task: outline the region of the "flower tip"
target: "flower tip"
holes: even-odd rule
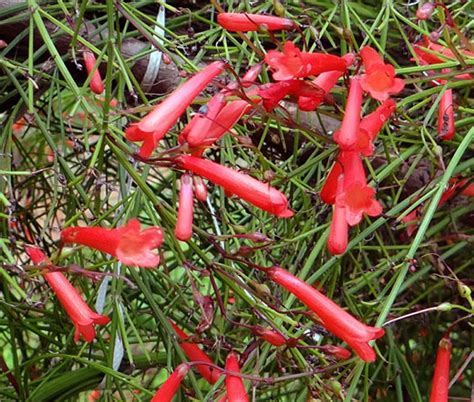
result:
[[[276,216],[283,218],[289,218],[294,216],[295,215],[294,211],[290,210],[291,209],[287,209],[282,212],[277,214]]]

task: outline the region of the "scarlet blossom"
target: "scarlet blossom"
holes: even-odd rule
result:
[[[228,402],[248,402],[248,398],[242,378],[230,374],[226,374],[225,381]],[[238,355],[234,352],[230,352],[227,356],[226,360],[225,369],[236,373],[240,373],[240,369],[238,361]]]
[[[344,178],[342,192],[338,192],[336,196],[336,205],[345,208],[345,215],[347,223],[351,226],[358,224],[362,219],[363,214],[374,217],[379,216],[382,212],[382,207],[378,201],[374,198],[375,194],[375,190],[367,185],[364,169],[359,155],[355,152],[341,152],[341,160],[344,170]]]
[[[337,155],[336,161],[333,165],[324,183],[320,193],[320,197],[323,202],[327,204],[335,204],[336,197],[339,178],[344,172],[343,166],[340,160],[340,154]]]
[[[432,14],[436,7],[436,3],[425,3],[420,6],[416,12],[416,15],[417,19],[422,20],[426,20],[430,18]]]
[[[449,386],[449,373],[452,345],[449,338],[442,338],[439,344],[437,352],[435,367],[432,383],[430,398],[430,402],[448,402]]]
[[[346,213],[344,207],[338,205],[334,205],[333,209],[333,213],[331,221],[327,244],[328,251],[333,255],[339,255],[343,254],[346,250],[348,245],[348,240],[349,226],[346,219]]]
[[[383,126],[394,112],[396,108],[396,103],[391,99],[387,99],[373,112],[361,119],[359,126],[359,133],[357,143],[354,150],[361,152],[364,156],[369,156],[373,154],[373,142]]]
[[[187,142],[193,147],[207,146],[211,145],[218,140],[225,134],[230,131],[243,115],[253,109],[253,105],[247,101],[241,99],[232,101],[225,105],[219,113],[213,120],[209,126],[207,131],[192,130],[187,137]]]
[[[195,146],[194,143],[199,142],[194,138],[202,136],[204,137],[208,132],[214,121],[219,113],[226,104],[225,96],[221,93],[216,94],[218,95],[213,96],[209,102],[200,109],[199,113],[195,115],[183,130],[180,135],[188,142],[190,142],[190,145]]]
[[[131,124],[126,130],[126,138],[131,141],[141,141],[143,143],[140,149],[139,155],[145,158],[149,157],[159,142],[176,122],[186,109],[205,87],[217,76],[223,72],[226,64],[220,60],[212,63],[181,85],[139,122]]]
[[[353,77],[351,81],[343,119],[340,129],[334,134],[334,139],[339,146],[341,150],[352,150],[358,141],[361,107],[362,109],[362,88],[358,77]]]
[[[287,41],[284,46],[283,51],[269,50],[265,57],[265,62],[274,70],[273,79],[277,81],[288,80],[299,78],[304,78],[310,76],[319,74],[323,72],[336,70],[345,72],[347,68],[346,61],[342,58],[334,55],[318,53],[301,52],[291,41]]]
[[[348,350],[342,347],[334,345],[324,345],[319,348],[319,350],[323,351],[324,353],[333,355],[338,359],[342,360],[346,360],[350,358],[352,353]]]
[[[168,378],[160,387],[151,400],[151,402],[171,402],[174,396],[178,390],[181,383],[183,379],[186,375],[189,370],[189,365],[185,363],[180,363],[173,372]]]
[[[207,187],[203,180],[198,176],[193,176],[194,192],[195,195],[198,200],[203,202],[207,200],[208,194],[208,192]]]
[[[287,341],[285,337],[278,332],[274,330],[259,327],[255,329],[255,333],[261,338],[271,344],[278,347],[282,346],[287,344]]]
[[[12,130],[14,134],[19,134],[26,126],[26,120],[24,116],[22,116],[12,124]]]
[[[287,218],[295,215],[288,207],[288,201],[285,195],[271,186],[245,174],[211,161],[187,155],[183,155],[176,158],[177,164],[182,168],[207,179],[215,184],[222,186],[224,189],[259,208],[277,216]]]
[[[407,225],[406,229],[406,233],[409,238],[413,235],[417,228],[417,224],[419,212],[419,208],[416,208],[416,209],[410,212],[410,213],[403,217],[401,221]]]
[[[78,342],[81,335],[86,342],[92,342],[95,338],[96,334],[94,325],[105,325],[110,321],[109,317],[98,314],[92,311],[75,288],[71,284],[65,276],[60,272],[48,272],[44,274],[45,279],[53,290],[64,309],[73,323],[75,328],[74,341]],[[26,246],[24,249],[35,265],[46,264],[50,264],[44,253],[38,248],[34,246]]]
[[[93,74],[91,78],[89,83],[91,91],[97,94],[102,94],[104,90],[104,84],[102,80],[98,66],[96,66],[96,58],[93,52],[86,49],[83,53],[84,64],[89,75]]]
[[[354,349],[360,358],[366,362],[370,362],[376,360],[376,355],[374,351],[368,343],[369,341],[377,339],[384,335],[384,329],[367,326],[359,321],[317,290],[281,267],[274,266],[267,270],[267,274],[272,281],[284,287],[317,315],[326,329],[343,340]]]
[[[261,27],[269,31],[280,30],[291,30],[296,28],[296,24],[292,20],[285,18],[258,14],[244,13],[220,13],[217,17],[218,24],[228,31],[233,32],[258,31]]]
[[[179,202],[175,233],[176,238],[183,241],[186,241],[190,239],[192,235],[193,211],[193,185],[191,177],[185,173],[181,178],[181,187],[179,191]]]
[[[180,342],[180,346],[187,357],[191,362],[202,362],[213,363],[213,362],[206,353],[201,350],[197,344],[189,342]],[[208,365],[196,365],[197,369],[201,375],[208,383],[213,384],[218,380],[221,373],[217,370]],[[179,338],[183,341],[187,340],[189,336],[177,326],[174,322],[170,321],[172,326]]]
[[[153,249],[159,247],[163,240],[163,231],[158,227],[152,227],[142,231],[140,229],[140,222],[136,219],[131,219],[127,225],[113,229],[108,229],[100,227],[70,227],[62,230],[61,235],[62,242],[66,244],[69,243],[80,244],[110,254],[126,265],[136,265],[142,267],[153,267],[157,266],[160,260],[159,256],[152,252]]]
[[[382,101],[386,100],[391,95],[397,94],[403,90],[405,84],[403,79],[395,78],[395,70],[392,65],[384,63],[381,57],[373,48],[366,46],[360,52],[365,70],[365,74],[361,75],[360,82],[364,91],[369,93],[371,97],[377,100]]]
[[[441,140],[450,140],[454,137],[455,133],[454,105],[453,102],[453,89],[447,88],[441,97],[439,104],[438,111],[438,120],[437,122],[438,134]]]
[[[270,111],[277,106],[280,101],[288,95],[292,95],[298,98],[298,108],[303,111],[312,111],[321,103],[324,97],[325,93],[323,90],[313,83],[300,80],[286,80],[267,84],[260,86],[258,90],[258,94],[263,100],[263,105],[267,111]]]

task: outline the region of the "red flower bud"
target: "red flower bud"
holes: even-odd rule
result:
[[[182,241],[186,241],[190,239],[192,235],[193,211],[193,186],[191,177],[187,174],[184,174],[181,178],[181,187],[179,193],[179,202],[175,233],[176,238]]]
[[[197,344],[188,342],[180,342],[180,346],[185,354],[191,362],[198,361],[203,362],[207,362],[212,364],[213,362],[206,353],[201,350]],[[210,384],[214,384],[218,379],[221,372],[207,365],[196,365],[197,370],[198,370],[202,377],[206,379]],[[189,336],[177,326],[174,322],[170,321],[170,322],[176,333],[181,340],[185,340],[189,338]]]
[[[255,333],[260,337],[271,344],[278,347],[281,346],[286,345],[287,341],[285,337],[279,333],[273,330],[259,327],[260,328],[256,328]]]
[[[214,162],[208,160],[186,155],[176,157],[177,164],[182,168],[203,177],[216,184],[222,186],[226,190],[261,209],[280,217],[289,217],[293,216],[293,212],[288,208],[288,201],[284,194],[267,184],[259,181],[247,175]]]
[[[90,79],[90,87],[93,92],[97,94],[103,93],[104,89],[104,85],[98,67],[94,69],[96,62],[96,58],[93,52],[88,50],[84,50],[83,57],[86,69],[89,75],[90,75],[93,70],[91,81]]]
[[[269,31],[278,30],[291,30],[296,28],[296,24],[290,19],[273,16],[261,15],[262,14],[239,13],[220,13],[217,17],[217,21],[224,29],[233,32],[258,31],[262,27]]]
[[[226,373],[225,382],[227,393],[227,402],[248,402],[248,398],[242,378],[227,374]],[[240,370],[238,362],[238,357],[236,353],[232,352],[228,354],[226,361],[225,369],[233,372],[240,373]]]
[[[452,345],[449,338],[442,338],[439,345],[436,358],[435,369],[433,377],[430,398],[430,402],[448,402],[449,384],[449,373]]]
[[[178,390],[181,383],[188,371],[190,367],[185,363],[181,363],[183,364],[178,365],[171,375],[168,378],[161,386],[155,394],[151,401],[152,402],[171,402],[174,396]]]
[[[208,192],[207,187],[203,180],[198,176],[193,176],[194,192],[195,195],[198,200],[204,202],[206,201],[208,196]]]
[[[440,139],[445,140],[450,140],[454,137],[455,133],[454,104],[453,106],[453,90],[448,87],[443,94],[439,103],[438,114],[438,134]]]
[[[342,347],[333,345],[325,345],[320,347],[320,351],[321,350],[325,353],[333,355],[338,359],[342,360],[346,360],[350,358],[352,353],[348,350]]]

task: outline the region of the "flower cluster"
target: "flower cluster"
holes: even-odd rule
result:
[[[350,81],[350,86],[343,119],[340,129],[334,133],[334,140],[338,144],[339,150],[336,161],[327,177],[320,194],[323,202],[333,205],[333,214],[328,239],[328,250],[333,254],[343,254],[347,248],[349,226],[356,226],[365,214],[374,218],[382,213],[382,206],[375,198],[375,190],[369,186],[363,165],[362,157],[372,155],[374,150],[374,142],[378,134],[396,108],[396,103],[388,97],[399,92],[404,88],[404,81],[395,77],[394,67],[384,63],[376,51],[369,47],[364,47],[360,53],[365,70],[364,74],[352,77]],[[361,112],[364,92],[382,103],[375,111],[361,118]]]

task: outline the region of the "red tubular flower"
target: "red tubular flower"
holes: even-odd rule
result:
[[[222,109],[219,113],[213,120],[206,131],[193,129],[187,137],[187,141],[191,147],[207,146],[211,145],[218,140],[232,128],[240,119],[247,112],[252,109],[252,105],[248,102],[244,100],[235,100],[230,102],[225,106]]]
[[[286,80],[267,84],[260,86],[258,90],[258,94],[263,100],[263,105],[268,112],[274,109],[282,99],[288,95],[295,95],[298,99],[298,106],[301,111],[313,111],[322,101],[325,94],[323,90],[314,84],[310,82],[299,80]]]
[[[213,124],[215,119],[226,103],[225,97],[221,92],[214,96],[213,96],[204,108],[206,112],[196,114],[184,129],[181,134],[188,143],[193,144],[202,136],[206,135]]]
[[[85,66],[89,76],[93,70],[91,81],[90,79],[90,88],[94,93],[98,94],[102,94],[104,90],[104,84],[101,77],[98,67],[94,70],[96,62],[96,58],[93,52],[87,50],[83,52],[83,57]]]
[[[72,243],[84,245],[101,251],[110,254],[126,265],[136,265],[142,267],[155,267],[160,261],[159,256],[152,252],[152,249],[159,247],[163,240],[163,231],[158,227],[152,227],[140,232],[140,222],[136,219],[131,219],[125,226],[114,229],[107,229],[100,227],[71,227],[64,229],[61,233],[61,239],[63,243]]]
[[[125,133],[128,140],[133,141],[143,141],[139,154],[143,157],[149,157],[159,142],[167,132],[176,122],[181,115],[200,92],[217,76],[223,72],[226,63],[217,60],[209,65],[180,86],[162,102],[158,105],[145,117],[138,123],[133,123],[127,128]]]
[[[452,345],[449,338],[442,338],[439,344],[437,353],[430,397],[430,402],[448,402],[449,384],[449,373]]]
[[[354,76],[351,81],[343,119],[341,127],[334,135],[334,139],[342,150],[352,150],[357,143],[358,139],[360,119],[360,114],[362,106],[362,88],[358,78]]]
[[[199,177],[197,176],[193,176],[194,192],[194,193],[199,201],[205,202],[207,199],[208,194],[207,187],[203,180]]]
[[[185,354],[191,362],[197,361],[202,362],[207,362],[212,364],[213,362],[206,353],[201,350],[197,344],[188,342],[181,342],[180,346]],[[217,381],[220,375],[220,372],[207,365],[196,365],[197,369],[201,375],[208,383],[213,384]],[[186,340],[190,337],[177,326],[174,322],[170,321],[170,322],[176,333],[181,340]]]
[[[333,255],[341,255],[346,251],[348,243],[348,236],[349,228],[348,224],[346,220],[346,215],[345,208],[334,204],[333,213],[328,237],[327,244],[328,251]]]
[[[176,238],[182,241],[186,241],[190,239],[192,235],[193,211],[193,185],[191,177],[187,174],[184,174],[181,178],[181,186],[179,194],[179,204],[175,232]]]
[[[248,398],[242,378],[232,375],[226,374],[225,381],[228,402],[248,402]],[[226,362],[225,369],[236,373],[240,373],[240,369],[238,361],[238,357],[236,353],[230,352],[227,357]]]
[[[395,78],[395,70],[393,66],[389,64],[384,64],[383,60],[377,52],[373,48],[366,46],[360,52],[365,69],[365,73],[361,77],[361,86],[365,92],[369,92],[371,97],[377,100],[382,101],[386,100],[391,95],[397,94],[403,90],[404,86],[404,81],[399,78]]]
[[[286,345],[287,341],[284,336],[277,332],[273,330],[259,327],[255,331],[256,335],[257,335],[266,341],[273,345],[278,347],[281,346]]]
[[[396,103],[391,99],[387,99],[373,112],[363,118],[360,123],[359,130],[358,142],[355,148],[364,155],[369,156],[373,154],[373,142],[383,126],[394,112],[396,109]]]
[[[267,273],[270,279],[282,286],[294,295],[320,318],[325,328],[343,340],[354,349],[361,359],[367,362],[375,361],[376,355],[374,351],[368,343],[369,341],[377,339],[384,335],[384,330],[381,328],[376,328],[365,325],[359,321],[317,290],[311,286],[280,267],[275,266],[268,269]]]
[[[221,186],[226,190],[261,209],[280,217],[290,217],[295,214],[288,208],[288,201],[285,195],[268,184],[232,169],[211,161],[187,155],[183,155],[176,158],[176,161],[180,167],[193,173],[205,178],[214,183]]]
[[[448,59],[456,60],[456,57],[452,51],[452,50],[441,45],[435,43],[431,41],[426,37],[420,42],[413,44],[413,49],[415,53],[419,60],[417,61],[421,64],[435,64],[444,63]],[[459,53],[467,57],[474,57],[474,53],[463,49],[458,49]],[[463,74],[456,76],[456,78],[467,79],[471,79],[470,74]],[[441,57],[436,54],[434,53],[438,53]]]
[[[291,30],[296,28],[296,24],[290,19],[273,16],[261,15],[262,14],[240,13],[220,13],[217,17],[218,24],[228,31],[233,32],[257,31],[262,27],[269,31],[280,30]]]
[[[94,324],[101,325],[105,325],[110,321],[109,317],[98,314],[92,311],[82,298],[78,292],[61,272],[48,272],[44,274],[45,279],[53,290],[61,304],[73,323],[75,328],[74,341],[78,342],[81,335],[86,342],[92,342],[96,336]],[[26,246],[25,250],[35,265],[49,263],[48,259],[39,248],[32,246]]]
[[[171,402],[174,396],[178,390],[181,383],[183,379],[186,375],[189,370],[189,366],[185,363],[181,363],[183,364],[178,365],[171,375],[168,378],[161,386],[155,394],[151,401],[152,402]]]
[[[443,94],[439,103],[438,114],[438,134],[440,139],[445,140],[450,140],[454,137],[455,133],[454,107],[453,102],[453,90],[448,88]]]
[[[291,41],[287,41],[284,46],[283,53],[276,50],[272,50],[268,51],[265,57],[265,62],[274,70],[273,77],[276,81],[287,80],[306,77],[319,74],[323,72],[336,70],[345,72],[347,68],[346,62],[343,58],[329,54],[301,52]]]
[[[339,178],[344,172],[342,164],[340,160],[340,154],[337,155],[336,161],[332,167],[327,177],[321,190],[320,195],[322,201],[327,204],[335,204],[336,197]]]
[[[346,360],[350,358],[352,353],[348,350],[342,347],[333,345],[325,345],[318,348],[325,353],[333,355],[338,359],[342,360]]]
[[[340,157],[344,170],[344,179],[342,191],[337,193],[336,200],[336,205],[340,207],[344,207],[346,220],[349,225],[353,226],[359,223],[362,219],[363,213],[373,217],[378,216],[382,213],[382,207],[378,201],[374,199],[375,194],[375,190],[367,185],[365,174],[361,159],[357,152],[342,152]]]

